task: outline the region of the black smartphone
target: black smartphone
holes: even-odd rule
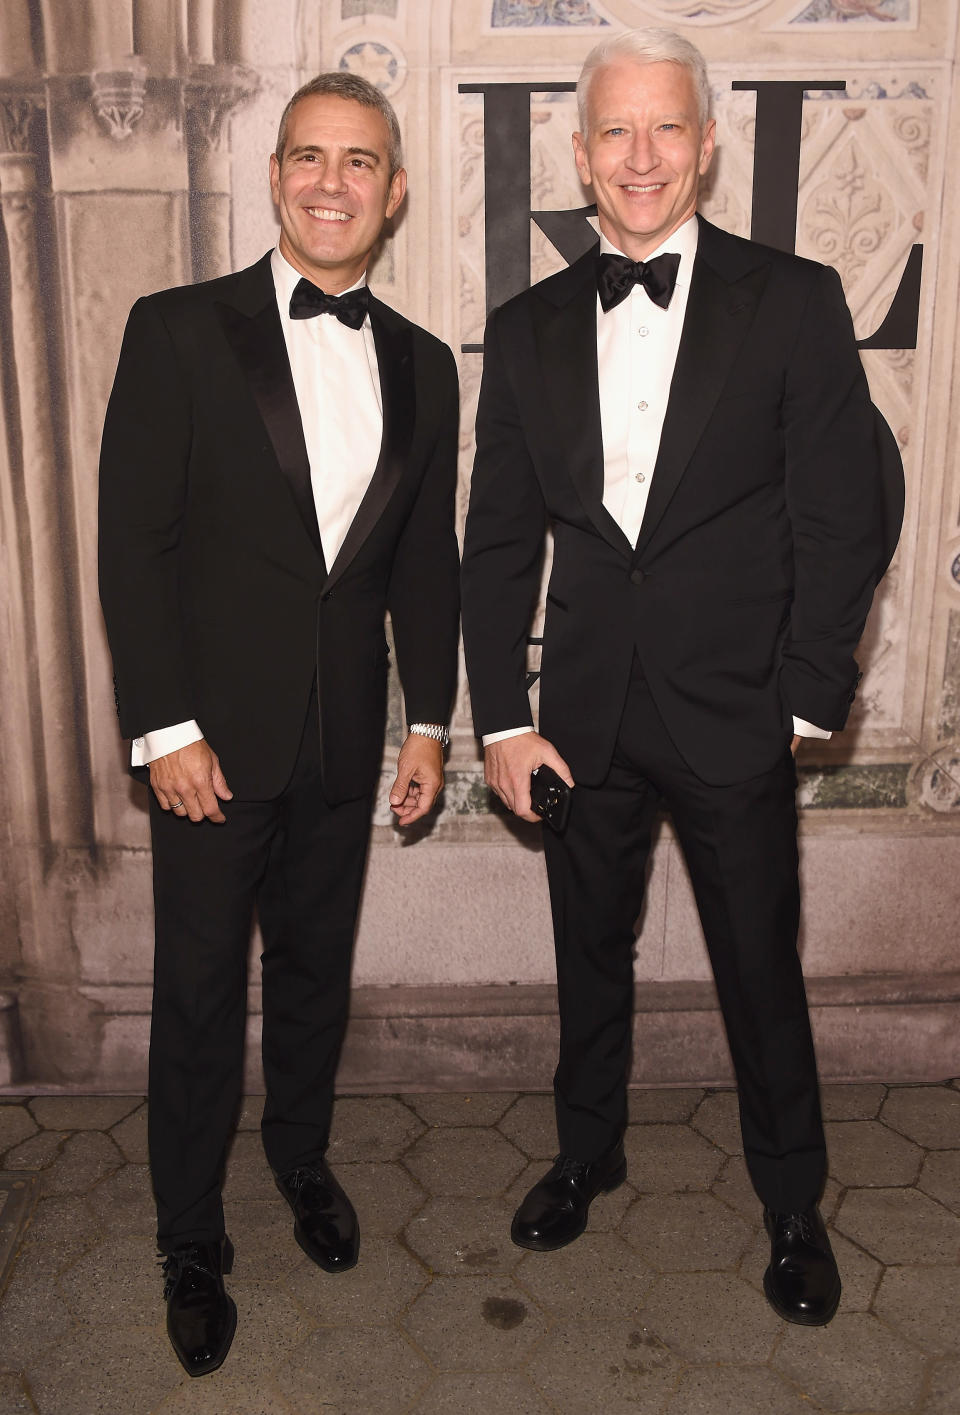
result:
[[[571,805],[572,789],[553,769],[546,765],[542,765],[531,774],[531,807],[556,833],[561,833],[567,825]]]

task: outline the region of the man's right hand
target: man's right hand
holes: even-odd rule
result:
[[[226,782],[217,757],[205,740],[202,739],[154,760],[149,764],[150,784],[162,809],[174,812],[177,816],[198,822],[206,818],[215,824],[226,821],[219,802],[231,799],[233,795]]]
[[[530,795],[530,778],[533,771],[541,765],[549,765],[569,786],[574,787],[573,778],[566,763],[550,742],[534,732],[510,737],[491,744],[485,748],[485,778],[488,785],[511,811],[522,819],[535,822],[541,819],[531,808]]]

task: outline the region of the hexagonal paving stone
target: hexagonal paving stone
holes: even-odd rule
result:
[[[226,1365],[199,1380],[186,1378],[178,1388],[163,1400],[150,1415],[227,1415],[293,1415],[294,1409],[289,1402],[277,1389],[269,1376],[257,1378],[237,1373],[233,1348]]]
[[[3,1160],[3,1169],[34,1171],[45,1169],[54,1163],[61,1151],[63,1144],[68,1137],[67,1132],[47,1131],[40,1130],[28,1139],[8,1150]]]
[[[922,1349],[938,1355],[960,1355],[960,1327],[957,1320],[960,1307],[960,1268],[903,1266],[890,1268],[885,1272],[874,1306],[877,1315]]]
[[[845,1120],[866,1120],[875,1119],[887,1094],[887,1086],[877,1083],[836,1083],[821,1086],[821,1103],[824,1120],[840,1121]]]
[[[279,1197],[274,1177],[264,1154],[259,1133],[243,1132],[235,1134],[228,1154],[223,1189],[223,1195],[226,1206],[237,1200],[265,1200]]]
[[[960,1214],[960,1150],[930,1151],[926,1157],[916,1186],[957,1214]]]
[[[233,1275],[236,1279],[269,1282],[279,1281],[300,1265],[304,1255],[293,1237],[294,1219],[287,1205],[276,1192],[271,1200],[235,1200],[226,1209],[226,1221],[235,1251]]]
[[[836,1227],[885,1264],[917,1263],[926,1264],[956,1263],[960,1249],[960,1220],[927,1197],[912,1189],[893,1188],[872,1190],[856,1189],[847,1193],[834,1220]]]
[[[360,1261],[353,1269],[334,1275],[326,1273],[310,1260],[305,1259],[283,1279],[283,1284],[313,1320],[323,1326],[352,1327],[386,1325],[396,1320],[429,1281],[429,1275],[418,1261],[393,1239],[373,1238],[361,1241]]]
[[[500,1194],[524,1166],[523,1156],[496,1130],[462,1128],[426,1131],[405,1156],[404,1162],[422,1186],[432,1195],[461,1195],[469,1197],[488,1197]]]
[[[620,1231],[646,1263],[662,1272],[692,1271],[735,1268],[755,1230],[708,1192],[640,1197],[621,1225]]]
[[[17,1279],[26,1274],[33,1276],[45,1272],[54,1274],[64,1270],[98,1243],[102,1236],[99,1225],[92,1219],[84,1198],[80,1196],[42,1198],[34,1210],[24,1234],[17,1264]]]
[[[424,1130],[424,1124],[412,1110],[393,1096],[339,1098],[335,1104],[331,1140],[326,1158],[335,1169],[338,1162],[381,1162],[398,1158]]]
[[[63,1145],[57,1158],[50,1167],[42,1171],[43,1193],[48,1196],[86,1193],[108,1174],[120,1167],[123,1161],[117,1147],[107,1135],[94,1131],[82,1131],[72,1135]]]
[[[921,1390],[926,1362],[922,1354],[902,1340],[870,1314],[838,1314],[827,1327],[809,1328],[787,1324],[771,1365],[827,1409],[839,1412],[899,1412],[914,1408]]]
[[[33,1117],[25,1104],[0,1103],[0,1152],[6,1151],[36,1133],[38,1127]]]
[[[34,1415],[36,1408],[27,1394],[20,1375],[10,1375],[0,1375],[0,1410],[5,1415]]]
[[[357,1212],[362,1235],[396,1235],[427,1200],[427,1195],[402,1165],[396,1162],[356,1162],[337,1164],[337,1178],[350,1197]]]
[[[716,1178],[724,1162],[724,1153],[685,1125],[653,1124],[627,1127],[625,1142],[629,1181],[639,1193],[664,1193],[708,1189]]]
[[[496,1124],[517,1098],[514,1092],[472,1094],[445,1092],[428,1094],[405,1094],[404,1100],[428,1126],[488,1126]]]
[[[476,1200],[449,1197],[432,1199],[407,1225],[404,1234],[407,1244],[432,1273],[446,1274],[508,1272],[515,1268],[522,1256],[522,1251],[510,1240],[511,1207],[499,1199]]]
[[[275,1382],[296,1408],[305,1413],[317,1410],[318,1396],[335,1411],[355,1411],[364,1415],[400,1415],[426,1386],[432,1373],[429,1367],[404,1339],[393,1329],[367,1327],[351,1332],[342,1329],[320,1328],[293,1351],[277,1373]]]
[[[553,1161],[559,1150],[553,1094],[529,1094],[521,1096],[499,1121],[498,1129],[529,1159]]]
[[[184,1373],[171,1349],[161,1321],[147,1327],[126,1323],[122,1328],[100,1327],[92,1341],[89,1327],[75,1327],[47,1351],[42,1361],[28,1368],[27,1376],[38,1410],[63,1415],[147,1415],[184,1380]]]
[[[24,1247],[19,1254],[13,1274],[0,1302],[0,1349],[4,1354],[15,1352],[18,1368],[23,1369],[44,1364],[58,1344],[67,1337],[73,1328],[72,1318],[58,1287],[53,1264],[35,1265],[29,1250]]]
[[[710,1191],[727,1206],[735,1211],[750,1224],[756,1224],[762,1218],[762,1206],[753,1188],[743,1156],[731,1156],[726,1160]]]
[[[527,1376],[562,1415],[660,1415],[667,1395],[675,1388],[682,1367],[676,1356],[639,1322],[573,1322],[555,1327],[538,1347],[527,1366]]]
[[[152,1238],[156,1230],[156,1211],[148,1166],[127,1164],[95,1186],[86,1197],[87,1206],[107,1236],[117,1236],[121,1234],[137,1234]]]
[[[927,1396],[922,1406],[923,1415],[957,1415],[957,1393],[960,1389],[960,1360],[953,1359],[937,1363],[931,1372]]]
[[[918,1175],[923,1159],[923,1152],[909,1140],[877,1121],[827,1122],[825,1128],[831,1175],[842,1185],[856,1187],[881,1187],[912,1184]]]
[[[37,1122],[42,1128],[55,1130],[106,1131],[143,1104],[142,1097],[130,1096],[62,1096],[37,1097],[30,1102],[30,1109]]]
[[[550,1415],[550,1408],[522,1375],[504,1375],[469,1373],[451,1373],[438,1376],[413,1408],[415,1415],[489,1415],[496,1410],[508,1415]]]
[[[310,1313],[305,1311],[281,1285],[270,1282],[245,1281],[227,1277],[227,1287],[236,1302],[238,1313],[237,1331],[230,1353],[230,1362],[236,1368],[250,1375],[267,1375],[314,1330],[317,1325]]]
[[[664,1275],[658,1278],[646,1300],[643,1313],[644,1324],[679,1355],[694,1361],[725,1360],[735,1350],[739,1362],[759,1365],[767,1360],[781,1324],[766,1302],[742,1279],[729,1273],[702,1272]]]
[[[611,1192],[598,1195],[590,1205],[587,1231],[611,1231],[616,1229],[636,1196],[636,1192],[629,1183],[624,1183]],[[512,1213],[520,1204],[531,1188],[543,1178],[550,1168],[550,1163],[538,1159],[528,1164],[504,1193],[503,1198]]]
[[[773,1372],[763,1367],[726,1367],[715,1365],[694,1367],[685,1372],[676,1393],[665,1408],[665,1415],[811,1415],[810,1402]]]
[[[558,1251],[546,1253],[527,1252],[513,1278],[551,1315],[568,1321],[580,1316],[585,1320],[627,1320],[638,1313],[654,1277],[636,1255],[617,1234],[585,1233],[577,1241]]]
[[[508,1280],[494,1275],[487,1277],[436,1277],[401,1319],[402,1324],[416,1343],[441,1370],[516,1368],[524,1362],[531,1348],[547,1331],[545,1316],[527,1294]]]
[[[145,1103],[111,1128],[110,1135],[126,1159],[130,1162],[140,1164],[148,1163],[147,1129],[148,1115],[147,1107]]]
[[[243,1097],[240,1109],[237,1116],[235,1128],[239,1131],[260,1131],[265,1098],[262,1094]]]
[[[631,1088],[628,1093],[629,1124],[658,1123],[687,1123],[705,1095],[701,1089],[673,1088],[643,1089]]]
[[[728,1155],[743,1154],[737,1092],[732,1090],[721,1090],[706,1095],[694,1113],[691,1123],[695,1129]]]
[[[64,1299],[75,1320],[85,1326],[147,1325],[162,1316],[162,1276],[155,1258],[155,1245],[143,1237],[122,1236],[106,1240],[96,1246],[60,1275],[59,1286]]]
[[[892,1087],[880,1113],[880,1119],[926,1149],[960,1148],[960,1093],[943,1086]]]

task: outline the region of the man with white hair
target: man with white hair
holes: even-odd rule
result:
[[[573,789],[567,829],[543,834],[557,950],[561,1038],[555,1090],[560,1156],[518,1208],[511,1235],[523,1247],[550,1251],[580,1236],[593,1198],[622,1183],[632,1029],[634,926],[641,910],[652,825],[661,802],[669,807],[695,890],[738,1082],[745,1157],[772,1243],[765,1293],[781,1317],[810,1326],[829,1322],[838,1306],[841,1281],[817,1205],[826,1172],[815,1059],[797,945],[799,906],[794,754],[802,738],[842,729],[859,679],[853,655],[890,548],[884,517],[884,478],[903,487],[898,456],[887,465],[839,279],[829,268],[726,234],[696,215],[698,189],[715,150],[705,60],[691,44],[669,31],[652,29],[616,35],[591,51],[578,84],[580,130],[572,138],[579,176],[595,193],[602,242],[569,268],[505,303],[489,319],[462,576],[464,637],[476,725],[485,745],[487,782],[518,817],[532,821],[531,773],[550,767]],[[525,641],[547,525],[555,536],[540,676],[540,730],[535,732],[525,690]]]

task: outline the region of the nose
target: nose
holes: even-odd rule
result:
[[[635,132],[627,159],[628,166],[637,173],[646,174],[654,168],[659,160],[649,133],[639,128]]]
[[[345,189],[345,184],[337,163],[327,162],[318,168],[314,183],[318,190],[331,195],[342,193]]]

